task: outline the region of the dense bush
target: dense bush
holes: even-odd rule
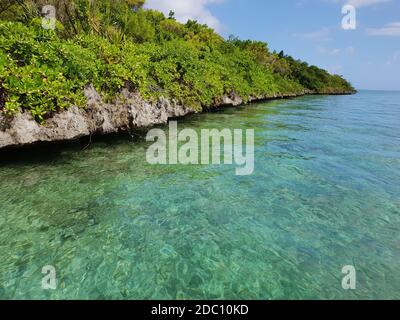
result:
[[[307,89],[319,93],[333,93],[353,90],[350,84],[341,77],[294,59],[281,53],[271,53],[265,43],[230,38],[226,41],[209,28],[194,21],[182,24],[174,20],[172,12],[168,19],[160,12],[142,9],[143,0],[108,0],[40,1],[0,0],[0,109],[11,114],[21,109],[29,110],[40,123],[52,112],[74,105],[85,107],[84,87],[91,83],[107,99],[113,99],[121,89],[128,86],[137,90],[147,99],[151,100],[163,96],[175,99],[198,110],[209,106],[226,94],[237,94],[244,98],[300,93]],[[40,10],[44,3],[57,6],[58,27],[53,31],[43,29],[41,25]]]

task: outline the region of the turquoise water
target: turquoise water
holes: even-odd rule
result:
[[[134,141],[124,136],[98,140],[85,149],[86,143],[28,152],[11,156],[2,153],[0,165],[0,299],[329,299],[400,299],[400,93],[382,92],[361,92],[354,96],[318,96],[269,102],[214,113],[191,116],[179,122],[179,128],[254,128],[256,137],[255,172],[250,176],[235,176],[233,166],[151,166],[145,162],[145,151],[150,144],[139,138]],[[341,289],[342,269],[346,265],[355,265],[357,272],[357,289],[349,292]],[[42,290],[42,270],[44,265],[54,265],[57,273],[57,290]]]

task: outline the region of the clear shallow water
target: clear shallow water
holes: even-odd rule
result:
[[[362,92],[354,96],[308,97],[264,103],[217,113],[190,116],[179,123],[179,128],[254,128],[256,132],[256,167],[254,175],[243,177],[234,176],[234,166],[152,166],[145,163],[146,141],[130,141],[123,137],[99,141],[82,151],[82,145],[31,153],[19,161],[2,158],[0,165],[0,299],[7,299],[128,299],[328,299],[400,298],[400,93],[380,92]],[[55,265],[57,272],[58,288],[52,292],[41,289],[41,268],[46,265]],[[341,287],[342,267],[349,264],[357,268],[357,291],[344,291]]]

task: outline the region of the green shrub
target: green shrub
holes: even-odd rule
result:
[[[178,23],[173,17],[167,18],[158,11],[141,9],[144,0],[97,0],[93,1],[77,0],[66,2],[55,0],[30,0],[23,6],[17,1],[6,11],[0,12],[0,108],[11,115],[21,109],[29,111],[41,123],[53,112],[74,105],[84,107],[86,103],[83,91],[85,86],[92,84],[105,99],[112,101],[125,86],[137,90],[148,100],[154,100],[162,96],[170,98],[199,111],[219,100],[225,95],[239,94],[246,102],[250,97],[258,97],[300,93],[307,89],[320,93],[333,93],[353,90],[352,86],[343,78],[280,53],[270,53],[266,43],[231,38],[226,41],[211,29],[194,21],[189,21],[185,24]],[[59,19],[56,31],[46,30],[41,27],[40,8],[43,3],[56,5]]]

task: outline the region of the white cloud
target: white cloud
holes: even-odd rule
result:
[[[350,5],[352,5],[357,8],[370,6],[375,5],[383,4],[384,3],[390,2],[393,0],[329,0],[332,2],[336,3],[340,3]]]
[[[351,46],[348,46],[346,49],[346,53],[348,53],[349,55],[353,55],[357,52],[356,51],[355,47]]]
[[[388,65],[395,65],[400,64],[400,51],[396,52],[386,61],[387,66]]]
[[[358,8],[360,7],[364,7],[374,5],[390,2],[392,0],[347,0],[346,3],[354,6]]]
[[[161,11],[167,16],[171,10],[175,12],[175,16],[177,20],[184,23],[190,20],[196,20],[200,23],[206,24],[217,31],[221,31],[222,27],[221,22],[207,9],[207,5],[215,3],[220,3],[224,0],[146,0],[146,8],[155,9]]]
[[[329,66],[325,68],[330,74],[339,74],[342,70],[343,69],[342,65],[331,65],[333,66]]]
[[[400,36],[400,22],[395,22],[387,24],[384,27],[380,28],[371,28],[367,29],[367,33],[372,36]]]
[[[342,50],[338,48],[334,48],[332,49],[324,47],[320,47],[319,46],[318,51],[323,54],[334,55],[338,55],[340,54]]]
[[[353,46],[349,46],[345,48],[341,49],[342,48],[329,48],[321,46],[319,47],[318,48],[318,52],[322,54],[325,54],[335,56],[346,54],[351,56],[355,54],[356,50]]]
[[[330,37],[331,31],[329,28],[326,27],[316,31],[305,33],[298,33],[293,36],[309,40],[322,41],[328,41],[333,39]]]

